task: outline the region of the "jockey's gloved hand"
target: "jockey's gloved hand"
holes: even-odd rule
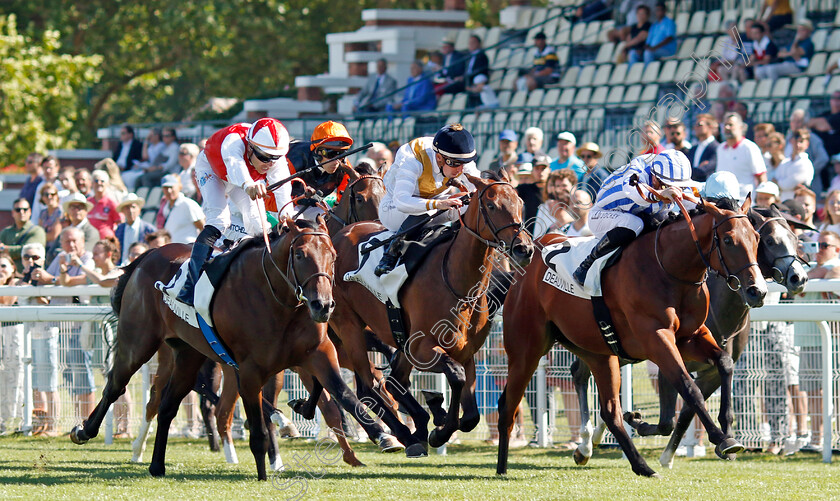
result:
[[[310,198],[316,195],[316,193],[317,193],[315,189],[309,186],[305,186],[304,192],[303,196]]]
[[[265,184],[257,182],[252,182],[244,184],[244,189],[246,193],[252,200],[256,200],[258,198],[264,198],[267,194],[267,192]]]

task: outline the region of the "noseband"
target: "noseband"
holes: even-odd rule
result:
[[[349,216],[348,217],[349,221],[345,221],[336,214],[334,206],[329,212],[330,216],[344,226],[361,221],[361,220],[357,212],[354,187],[357,183],[363,180],[368,179],[376,180],[384,185],[384,181],[381,177],[374,175],[362,175],[347,185],[341,193],[343,197],[346,192],[350,198]]]
[[[480,192],[478,196],[479,206],[479,212],[485,225],[489,228],[493,235],[493,241],[483,238],[480,234],[480,227],[474,231],[470,228],[461,220],[462,227],[471,235],[489,247],[499,250],[504,253],[508,249],[512,249],[515,240],[523,230],[522,223],[511,223],[498,228],[489,216],[488,211],[483,197],[486,191],[491,187],[497,185],[507,185],[512,187],[509,182],[498,181],[485,186]],[[499,237],[499,233],[504,230],[511,227],[516,229],[516,230],[509,243],[506,242]]]
[[[289,244],[289,256],[287,264],[287,271],[284,273],[270,257],[268,259],[293,292],[295,297],[299,302],[293,306],[286,305],[277,297],[272,286],[265,267],[265,258],[268,253],[267,247],[263,249],[262,265],[262,269],[273,297],[280,304],[293,310],[309,300],[305,295],[303,289],[310,281],[319,277],[327,277],[334,285],[334,277],[328,273],[324,272],[316,272],[306,278],[303,282],[299,281],[293,262],[293,248],[296,241],[305,236],[315,236],[324,237],[331,241],[330,236],[324,232],[303,232],[295,236]],[[290,281],[288,274],[292,277]]]
[[[771,272],[773,280],[780,284],[786,284],[787,278],[787,274],[776,264],[780,260],[784,260],[783,265],[789,269],[793,262],[798,261],[806,267],[808,263],[797,254],[787,253],[789,254],[780,255],[774,258],[771,264]],[[761,235],[762,231],[766,225],[772,221],[779,221],[785,223],[781,226],[793,237],[794,241],[798,240],[795,235],[789,228],[786,221],[783,217],[776,216],[765,219],[763,223],[755,230]]]

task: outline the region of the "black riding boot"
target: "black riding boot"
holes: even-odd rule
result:
[[[211,256],[214,244],[222,234],[217,228],[210,226],[205,226],[194,243],[188,267],[188,273],[187,278],[176,300],[193,307],[195,284],[204,265]]]
[[[574,272],[573,276],[579,285],[583,286],[589,269],[596,260],[607,255],[612,251],[627,244],[636,238],[636,234],[632,230],[625,228],[613,228],[604,235],[604,236]]]
[[[414,226],[427,219],[427,217],[422,215],[409,215],[403,222],[397,232],[397,236],[392,240],[374,271],[376,276],[381,276],[393,271],[402,252],[403,244],[404,240],[408,240],[415,239],[418,234],[422,231],[423,225],[413,228]]]

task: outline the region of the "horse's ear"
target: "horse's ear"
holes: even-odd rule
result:
[[[488,181],[483,179],[479,177],[472,176],[468,174],[464,174],[467,179],[477,188],[482,188],[488,185]]]
[[[720,210],[715,203],[706,200],[702,200],[702,206],[706,212],[716,217],[720,215]]]
[[[748,211],[752,203],[751,194],[748,194],[741,207],[741,211],[745,213]]]
[[[283,233],[287,233],[291,231],[291,229],[295,227],[294,221],[286,215],[281,218],[279,228]]]
[[[360,178],[361,176],[352,166],[349,162],[339,161],[339,167],[342,171],[344,173],[349,176],[351,182],[356,180]]]
[[[318,224],[320,226],[326,230],[326,223],[324,217],[320,214],[319,213],[316,217],[316,221]]]

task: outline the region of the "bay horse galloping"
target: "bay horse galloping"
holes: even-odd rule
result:
[[[797,294],[803,290],[808,278],[807,273],[798,255],[798,240],[782,214],[774,207],[769,209],[753,208],[748,211],[749,220],[760,236],[758,251],[758,264],[763,276],[786,286],[790,293]],[[707,282],[710,299],[709,315],[706,324],[718,344],[737,362],[749,339],[750,323],[749,306],[745,304],[739,293],[728,286],[724,277],[712,273]],[[684,406],[675,428],[674,421],[678,394],[672,385],[660,374],[659,384],[660,415],[658,424],[649,424],[642,421],[639,412],[625,412],[625,419],[641,436],[662,435],[671,437],[660,459],[660,464],[667,467],[672,465],[675,450],[694,416],[692,407]],[[572,377],[579,397],[581,413],[581,444],[574,453],[575,463],[585,465],[593,453],[593,443],[599,443],[605,431],[605,424],[600,421],[593,431],[590,421],[587,394],[587,389],[590,372],[586,365],[577,360],[571,366]],[[716,366],[706,362],[685,361],[687,370],[697,374],[695,381],[706,399],[721,386],[721,378]],[[798,223],[791,221],[791,226]]]
[[[478,424],[480,418],[474,392],[475,382],[474,355],[484,342],[491,326],[486,296],[475,291],[486,291],[493,267],[492,254],[498,248],[509,250],[513,259],[521,264],[529,262],[533,254],[533,244],[529,235],[522,231],[521,215],[523,203],[509,182],[466,176],[476,186],[455,238],[429,251],[423,262],[401,288],[399,300],[403,308],[406,335],[411,334],[385,383],[385,388],[414,420],[416,431],[412,434],[387,407],[375,385],[368,359],[364,328],[369,327],[377,337],[390,346],[399,347],[391,331],[386,306],[358,282],[343,282],[344,274],[358,269],[358,244],[384,229],[379,223],[365,222],[348,226],[333,239],[338,255],[335,271],[339,281],[335,297],[337,306],[330,323],[343,344],[357,377],[358,390],[365,395],[365,402],[375,402],[374,409],[406,447],[406,454],[425,455],[426,446],[438,447],[447,442],[455,430],[470,431]],[[424,371],[445,374],[452,393],[450,404],[444,423],[428,434],[429,415],[407,391],[411,370],[415,367]],[[464,416],[459,417],[462,405]]]
[[[240,368],[240,389],[250,427],[250,446],[256,462],[258,479],[267,480],[265,460],[268,433],[261,408],[261,388],[269,377],[288,367],[299,366],[308,371],[360,422],[367,433],[382,443],[394,441],[381,427],[362,418],[363,406],[340,378],[334,347],[327,337],[327,321],[334,307],[332,284],[335,253],[321,217],[315,222],[286,220],[280,231],[272,235],[270,252],[263,245],[255,244],[243,249],[231,265],[216,293],[213,318],[220,338]],[[220,362],[199,329],[189,326],[166,306],[154,285],[157,280],[168,280],[191,253],[188,245],[171,244],[148,252],[129,265],[112,293],[112,304],[119,317],[114,365],[108,376],[102,399],[84,424],[73,429],[70,439],[81,445],[97,435],[107,409],[123,393],[130,378],[156,352],[162,338],[173,348],[175,355],[174,371],[162,394],[153,458],[149,469],[152,476],[164,476],[165,453],[169,427],[183,398],[193,387],[198,369],[206,358]],[[275,470],[283,465],[278,456],[270,459]]]
[[[700,202],[701,211],[688,221],[681,220],[661,225],[656,231],[642,235],[625,248],[620,260],[602,273],[603,298],[611,313],[614,329],[603,332],[594,316],[592,302],[566,293],[543,281],[547,268],[542,259],[535,259],[511,288],[504,305],[504,343],[508,358],[508,379],[499,401],[499,444],[497,474],[507,472],[509,439],[518,405],[541,357],[558,341],[592,369],[599,392],[602,418],[618,441],[636,475],[657,476],[642,458],[623,426],[619,392],[621,382],[618,357],[606,340],[619,343],[625,353],[637,360],[649,359],[658,365],[661,373],[699,415],[719,455],[741,452],[744,447],[730,436],[732,359],[718,346],[705,324],[709,301],[705,278],[709,267],[726,276],[733,287],[739,282],[742,299],[751,306],[760,306],[767,291],[766,283],[755,263],[758,235],[743,212],[720,209],[713,204]],[[723,382],[720,420],[722,429],[715,425],[705,407],[704,398],[684,366],[683,359],[712,362],[717,367]],[[547,235],[538,242],[543,245],[562,242],[567,237],[560,235]]]

